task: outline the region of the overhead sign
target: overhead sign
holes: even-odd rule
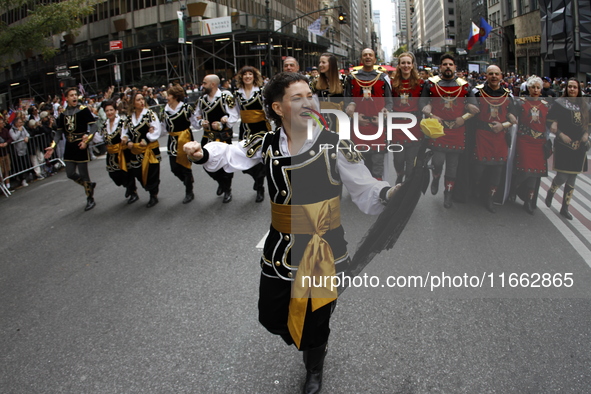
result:
[[[251,45],[250,48],[251,52],[252,51],[266,50],[267,49],[267,45]]]
[[[71,73],[70,70],[61,70],[63,71],[58,71],[56,74],[57,78],[67,78],[71,77]]]
[[[121,40],[112,40],[114,41],[110,41],[110,49],[111,51],[116,50],[122,50],[123,48],[123,41]]]
[[[61,65],[56,65],[55,70],[57,72],[61,71],[66,70],[68,69],[67,64],[59,64]]]
[[[226,33],[231,33],[232,31],[231,16],[226,17],[214,18],[201,21],[201,35],[214,35]]]

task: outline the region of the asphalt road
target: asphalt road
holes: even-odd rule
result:
[[[140,190],[140,201],[128,207],[120,189],[107,176],[102,158],[89,164],[92,180],[97,182],[95,209],[84,213],[85,198],[83,188],[67,179],[64,172],[16,191],[10,198],[0,197],[1,236],[0,244],[0,393],[299,393],[306,375],[300,353],[266,331],[257,321],[259,243],[269,225],[269,203],[256,204],[250,176],[235,174],[233,202],[224,205],[215,194],[216,184],[199,168],[194,168],[196,201],[182,205],[183,185],[170,173],[167,155],[162,156],[160,204],[147,210],[148,194]],[[476,203],[456,204],[450,211],[442,207],[442,195],[423,197],[395,248],[376,257],[364,272],[384,283],[389,276],[431,278],[425,288],[358,287],[349,289],[341,296],[331,322],[332,330],[324,376],[324,393],[582,393],[591,392],[591,268],[541,210],[531,217],[515,204],[503,205],[494,216]],[[509,274],[572,274],[573,287],[510,287]],[[374,218],[358,213],[345,194],[343,220],[351,252]],[[431,288],[434,276],[464,277],[485,279],[482,287]]]

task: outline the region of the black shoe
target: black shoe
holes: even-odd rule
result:
[[[453,205],[452,196],[453,198],[453,193],[450,191],[445,191],[444,194],[444,207],[448,209],[452,207]]]
[[[563,206],[560,211],[560,215],[564,217],[568,220],[572,220],[573,218],[572,214],[568,211],[568,206]]]
[[[257,193],[255,202],[258,203],[262,202],[264,199],[264,188],[261,188],[257,190]]]
[[[132,192],[130,195],[130,197],[127,203],[129,204],[133,204],[135,202],[139,200],[139,197],[137,193],[136,192]]]
[[[319,347],[311,349],[303,352],[304,363],[305,363],[307,373],[303,389],[303,394],[308,394],[319,393],[322,387],[322,378],[324,358],[325,358],[327,351],[327,343]]]
[[[232,199],[232,197],[231,190],[227,190],[229,191],[224,192],[223,203],[229,203]]]
[[[494,199],[492,195],[489,195],[486,199],[485,203],[485,207],[488,211],[492,213],[496,213],[496,209],[493,202]]]
[[[222,186],[218,186],[216,193],[217,197],[218,196],[222,195],[223,191],[223,190]]]
[[[96,204],[95,203],[94,199],[92,197],[88,197],[90,198],[87,198],[87,202],[86,206],[84,210],[87,211],[88,211],[94,208]]]
[[[552,203],[553,198],[555,193],[555,191],[552,191],[552,187],[548,190],[547,195],[545,200],[546,206],[550,208]]]
[[[185,197],[182,202],[184,204],[186,204],[190,202],[194,199],[194,195],[191,191],[191,193],[187,193]]]
[[[530,200],[528,200],[524,203],[523,207],[526,212],[532,215],[534,214],[534,209],[533,202],[530,198]]]
[[[126,189],[125,198],[127,198],[131,196],[132,192],[130,190]]]
[[[431,184],[431,191],[432,195],[436,195],[438,192],[439,187],[439,183],[440,177],[434,178],[436,177],[434,177]]]
[[[150,208],[154,206],[158,203],[158,198],[155,196],[150,196],[150,199],[147,205],[147,208]]]

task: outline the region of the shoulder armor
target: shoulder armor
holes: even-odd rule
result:
[[[506,88],[503,87],[504,91],[508,93],[512,93],[512,91],[510,89]]]
[[[260,132],[258,133],[254,133],[250,135],[248,139],[244,141],[244,146],[247,150],[245,155],[250,158],[254,156],[255,153],[262,147],[263,143],[263,139],[266,133],[267,132]]]
[[[484,88],[485,85],[484,84],[480,84],[480,85],[475,86],[475,89],[479,89],[479,90]]]
[[[79,107],[80,110],[86,109],[84,108],[87,108],[87,106],[81,105]]]
[[[549,103],[547,100],[542,99],[541,102],[545,105],[547,106]]]
[[[351,163],[358,163],[362,161],[362,155],[354,149],[355,147],[351,140],[341,139],[338,145],[338,151],[343,154],[347,161]]]
[[[435,84],[436,84],[442,79],[438,76],[432,76],[434,77],[430,77],[428,80]]]
[[[461,78],[456,78],[456,81],[459,86],[462,86],[467,84],[469,83],[465,80]]]
[[[224,91],[222,93],[222,98],[223,98],[225,103],[227,104],[229,108],[234,108],[235,104],[235,100],[233,96],[230,92]]]

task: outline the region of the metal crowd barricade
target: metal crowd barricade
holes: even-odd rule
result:
[[[45,150],[51,143],[54,138],[44,134],[29,137],[27,142],[23,139],[15,141],[8,147],[8,156],[10,159],[10,170],[7,177],[2,171],[0,167],[0,177],[2,186],[0,188],[7,198],[12,194],[5,184],[5,180],[13,179],[17,176],[31,172],[38,178],[43,175],[43,167],[47,165],[53,166],[53,164],[58,163],[65,167],[64,161],[57,155],[56,149],[48,160],[44,158]]]

